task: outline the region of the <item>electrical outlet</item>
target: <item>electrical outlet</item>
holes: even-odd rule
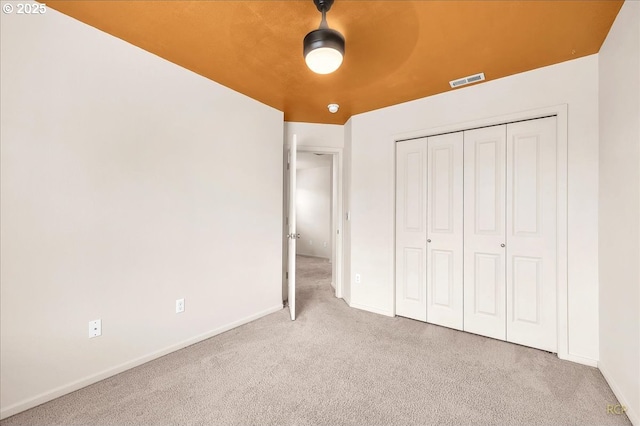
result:
[[[313,241],[311,240],[309,240],[309,245],[313,245]]]
[[[89,338],[93,338],[96,337],[101,336],[101,319],[97,319],[89,322]]]
[[[355,282],[357,283],[361,283],[361,275],[359,274],[355,274]]]
[[[327,246],[327,242],[325,242],[327,241],[323,242],[323,247],[326,248]]]
[[[176,313],[180,313],[184,312],[185,308],[185,299],[183,298],[176,300]]]

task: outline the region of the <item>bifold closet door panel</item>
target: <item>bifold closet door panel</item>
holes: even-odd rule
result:
[[[426,322],[426,242],[427,236],[426,221],[427,217],[426,206],[427,138],[410,141],[398,142],[396,146],[396,296],[396,314],[402,316]]]
[[[556,291],[557,287],[556,262],[556,117],[507,124],[507,262],[506,267],[507,279],[507,340],[513,342],[557,353],[556,306]]]
[[[505,161],[506,125],[502,125],[468,131],[464,131],[464,330],[493,338],[506,340],[505,240],[505,186],[506,170]]]
[[[428,137],[427,200],[427,322],[461,330],[463,326],[463,132]]]

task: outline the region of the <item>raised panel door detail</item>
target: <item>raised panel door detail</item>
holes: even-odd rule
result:
[[[451,251],[437,250],[432,250],[430,260],[431,277],[433,281],[432,291],[433,293],[433,303],[440,306],[450,308],[452,307],[454,285],[455,285],[453,272],[454,262],[454,253]]]
[[[463,147],[463,132],[428,137],[428,159],[427,210],[428,214],[427,237],[429,241],[427,245],[427,322],[461,330],[463,326],[463,171],[464,164]]]
[[[467,131],[464,132],[464,299],[464,330],[497,339],[506,339],[506,296],[505,257],[506,215],[505,211],[506,171],[506,126],[502,125]]]
[[[420,302],[423,298],[423,283],[424,279],[422,267],[422,258],[424,254],[423,250],[421,249],[404,248],[403,259],[404,257],[404,269],[405,271],[403,285],[403,298],[407,300]]]
[[[507,124],[507,225],[506,245],[507,340],[512,342],[553,352],[557,351],[557,263],[556,182],[557,164],[556,117]]]
[[[445,232],[449,233],[453,232],[453,199],[454,195],[453,176],[454,171],[453,158],[453,147],[444,146],[431,150],[432,160],[430,163],[430,167],[435,169],[429,174],[434,181],[431,187],[433,192],[431,196],[433,201],[430,206],[431,218],[431,230],[434,232]]]
[[[499,196],[500,184],[500,171],[498,168],[502,166],[498,156],[500,152],[497,141],[485,141],[476,144],[475,173],[475,227],[476,233],[484,233],[495,234],[501,232],[500,228],[500,221],[504,207]]]
[[[513,218],[512,223],[514,235],[524,236],[537,235],[540,227],[540,165],[540,140],[537,134],[516,137],[512,142],[513,183],[511,196],[513,201],[511,205]]]
[[[418,232],[422,231],[423,218],[424,212],[422,208],[423,202],[424,191],[422,174],[424,169],[423,164],[423,156],[421,151],[416,152],[411,152],[406,155],[405,160],[406,164],[405,169],[405,193],[404,200],[405,206],[404,210],[405,214],[405,223],[404,221],[405,230],[409,232]]]
[[[542,259],[516,256],[513,256],[512,279],[513,284],[512,301],[513,305],[512,316],[512,321],[524,321],[533,324],[539,323],[540,313],[540,297],[541,283]]]
[[[494,316],[498,313],[498,304],[501,291],[500,289],[504,284],[500,270],[501,264],[499,255],[475,253],[475,264],[474,285],[475,301],[474,305],[475,313]]]
[[[395,259],[395,314],[418,320],[426,321],[427,302],[426,273],[427,249],[426,245],[427,233],[427,219],[426,212],[427,198],[426,194],[427,186],[426,180],[427,174],[427,138],[401,142],[396,144],[396,223],[395,230],[396,236]]]

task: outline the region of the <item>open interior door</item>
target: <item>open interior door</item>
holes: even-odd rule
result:
[[[296,227],[296,163],[297,135],[294,134],[289,148],[288,157],[289,186],[288,184],[288,232],[287,236],[288,240],[288,260],[287,264],[288,280],[288,304],[290,312],[291,320],[295,320],[295,301],[296,277],[295,273],[296,267],[296,242],[297,238]]]

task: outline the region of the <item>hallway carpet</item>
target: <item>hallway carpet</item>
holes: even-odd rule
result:
[[[625,415],[607,414],[607,404],[617,404],[616,399],[598,370],[559,359],[553,354],[403,318],[391,318],[349,308],[342,300],[334,298],[330,284],[330,264],[325,260],[299,256],[298,320],[291,322],[286,309],[115,376],[5,420],[1,426],[30,425],[553,425],[630,425]]]

